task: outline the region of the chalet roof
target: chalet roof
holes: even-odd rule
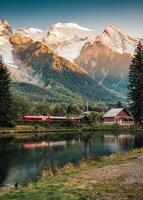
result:
[[[123,109],[124,111],[124,108],[112,108],[114,109],[110,109],[107,113],[105,113],[103,117],[105,118],[106,117],[114,117],[118,115]],[[128,113],[128,112],[127,111],[127,113]]]
[[[85,119],[83,118],[88,119],[88,117],[84,115],[79,115],[81,116],[76,117],[76,119]]]

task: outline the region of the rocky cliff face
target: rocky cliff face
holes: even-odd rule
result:
[[[15,58],[21,60],[25,66],[32,66],[30,67],[36,71],[34,72],[39,72],[40,68],[45,66],[46,65],[51,70],[59,72],[68,71],[70,71],[74,73],[78,73],[82,74],[87,75],[87,72],[76,64],[71,63],[69,60],[63,58],[58,55],[52,50],[44,44],[40,42],[36,41],[36,42],[31,39],[30,37],[18,35],[13,35],[10,39],[10,41],[13,45],[14,47],[13,54]],[[34,68],[35,66],[35,70]]]
[[[24,36],[29,37],[33,40],[36,41],[44,42],[45,39],[47,35],[47,32],[43,30],[34,28],[22,29],[24,28],[19,28],[13,31],[14,36],[15,35],[20,35],[26,37]]]
[[[139,41],[139,39],[128,35],[128,34],[123,33],[118,29],[112,25],[108,27],[97,37],[96,38],[94,42],[92,42],[86,43],[77,59],[75,59],[75,62],[84,68],[90,75],[92,77],[97,80],[100,84],[107,87],[107,88],[115,90],[125,94],[126,93],[127,83],[127,78],[131,59],[137,44]]]
[[[17,62],[18,70],[22,72],[24,76],[23,79],[24,81],[29,83],[41,85],[41,87],[49,87],[50,81],[52,80],[62,85],[73,92],[75,92],[82,96],[84,96],[87,98],[91,98],[95,100],[113,100],[115,95],[111,94],[89,77],[86,71],[82,68],[77,65],[72,63],[68,60],[61,57],[54,52],[50,49],[44,44],[40,42],[36,42],[32,40],[28,37],[24,37],[20,35],[13,35],[10,39],[10,41],[13,45],[14,49],[13,52],[14,58]],[[104,98],[103,94],[107,94]],[[18,65],[19,61],[20,65]]]

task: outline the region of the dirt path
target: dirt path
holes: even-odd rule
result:
[[[106,166],[98,169],[98,168],[91,169],[86,171],[83,175],[83,178],[90,181],[91,182],[103,180],[108,179],[114,179],[123,176],[123,175],[126,176],[125,181],[125,183],[130,183],[143,182],[143,154],[142,154],[135,159],[126,163],[125,163],[118,165]]]
[[[92,186],[92,194],[91,199],[102,200],[143,200],[143,154],[141,154],[137,157],[129,158],[129,160],[124,163],[117,165],[115,165],[105,166],[101,168],[97,168],[86,170],[81,176],[81,180],[83,180],[88,183],[89,183],[89,186]]]

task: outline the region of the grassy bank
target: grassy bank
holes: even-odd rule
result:
[[[30,200],[80,200],[88,200],[99,199],[97,200],[116,199],[139,200],[143,199],[143,176],[142,172],[143,158],[143,149],[137,149],[133,151],[126,153],[112,155],[108,157],[104,157],[99,160],[94,159],[86,161],[82,161],[78,166],[74,166],[70,164],[65,166],[63,169],[60,170],[56,169],[43,172],[43,178],[36,183],[30,184],[27,187],[19,189],[1,189],[0,199],[5,200],[13,199],[18,200],[23,200],[21,199]]]
[[[102,131],[142,131],[142,129],[140,129],[134,126],[128,126],[110,125],[98,125],[92,124],[86,125],[88,124],[83,125],[79,125],[73,126],[75,125],[66,126],[55,124],[54,124],[46,127],[41,125],[37,126],[37,128],[36,129],[36,125],[18,125],[13,128],[0,128],[0,139],[6,138],[10,138],[10,137],[14,139],[26,138],[30,138],[32,139],[36,137],[42,137],[48,135],[52,135],[66,133],[66,134],[71,133],[81,134],[85,132]]]

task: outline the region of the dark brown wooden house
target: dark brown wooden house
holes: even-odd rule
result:
[[[104,119],[104,124],[110,125],[111,124],[127,125],[129,125],[133,124],[133,119],[131,115],[126,109],[122,108],[115,108],[111,109],[106,113],[105,114],[103,117]]]

